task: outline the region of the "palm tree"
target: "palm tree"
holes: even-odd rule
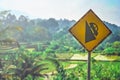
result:
[[[41,71],[49,69],[45,67],[46,64],[45,63],[41,63],[42,59],[41,59],[38,57],[29,55],[26,53],[30,53],[27,51],[21,51],[23,52],[19,53],[20,54],[18,58],[19,59],[17,59],[13,62],[16,64],[14,64],[16,67],[17,68],[13,70],[15,70],[15,74],[13,75],[18,76],[16,77],[20,79],[21,80],[25,80],[23,79],[27,78],[28,75],[31,75],[33,79],[34,80],[35,80],[35,78],[39,77],[43,77],[48,76],[46,74],[42,74]],[[38,64],[39,63],[41,64]]]

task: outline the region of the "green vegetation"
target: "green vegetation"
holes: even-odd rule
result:
[[[0,46],[1,44],[0,49],[3,49],[6,43],[8,47],[9,46],[16,46],[12,44],[15,41],[20,44],[17,46],[23,45],[27,47],[25,48],[34,48],[37,52],[46,53],[51,55],[51,53],[75,53],[86,52],[82,46],[80,45],[79,44],[68,31],[68,29],[77,21],[64,19],[57,20],[53,18],[47,19],[29,19],[29,18],[24,16],[24,15],[19,16],[18,19],[17,19],[15,15],[10,13],[10,11],[1,11],[0,14]],[[119,48],[120,50],[120,27],[117,26],[117,25],[109,23],[104,21],[105,24],[111,29],[112,33],[105,41],[96,48],[93,52],[101,53],[109,55],[109,54],[112,55],[112,54],[119,55],[120,51]],[[11,44],[8,44],[9,43]]]
[[[108,44],[107,44],[105,49],[104,49],[103,53],[107,55],[120,55],[120,41],[115,41],[114,43]]]
[[[92,67],[91,74],[91,80],[119,80],[120,79],[119,75],[120,76],[119,68],[120,68],[119,66],[120,64],[119,62],[94,62],[93,61],[92,65],[91,69]],[[79,61],[79,66],[76,67],[76,68],[68,70],[69,73],[68,74],[72,72],[72,74],[75,74],[79,79],[80,80],[86,80],[87,74],[86,76],[87,72],[87,67],[86,63],[80,63]]]
[[[80,45],[79,44],[68,31],[68,29],[77,21],[71,20],[72,21],[65,19],[55,20],[54,18],[46,19],[29,19],[29,18],[22,15],[17,19],[15,15],[10,13],[10,11],[1,11],[0,14],[0,80],[46,80],[44,79],[53,80],[86,80],[87,74],[87,65],[85,61],[79,61],[78,57],[74,58],[74,60],[70,59],[76,54],[80,54],[81,58],[85,60],[87,55],[85,49]],[[104,41],[93,51],[91,63],[92,63],[91,69],[91,80],[120,80],[120,71],[119,73],[120,65],[120,33],[120,29],[117,25],[106,22],[104,22],[112,31],[112,35],[111,35]],[[109,62],[104,62],[107,60]]]
[[[24,47],[20,47],[20,48],[13,51],[13,53],[5,54],[0,56],[0,79],[5,80],[39,80],[43,80],[46,78],[48,78],[50,80],[86,80],[87,72],[87,66],[86,62],[78,61],[60,61],[58,60],[59,58],[66,59],[68,58],[69,59],[75,54],[71,53],[71,57],[70,55],[65,53],[59,55],[57,52],[56,57],[55,57],[51,55],[47,56],[39,52],[33,51],[35,50],[31,51],[28,50]],[[120,65],[119,67],[120,63],[118,62],[111,62],[111,61],[107,62],[100,62],[95,59],[95,57],[98,55],[95,53],[93,53],[92,58],[91,75],[91,79],[94,80],[119,80],[120,78],[120,71],[119,73]],[[119,60],[120,60],[120,58],[119,57],[115,57],[115,60],[112,60],[114,61]],[[82,56],[88,55],[86,54],[81,53]],[[75,67],[70,67],[70,65],[74,66]],[[66,58],[67,55],[69,55],[70,56]],[[50,75],[48,74],[51,73]],[[60,57],[61,56],[63,57]],[[111,57],[112,59],[112,56]],[[104,58],[103,59],[104,61]]]

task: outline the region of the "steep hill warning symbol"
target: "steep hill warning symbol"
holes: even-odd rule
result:
[[[98,26],[94,23],[93,22],[89,23],[86,21],[85,25],[86,23],[86,27],[85,36],[85,41],[86,43],[90,41],[95,40],[97,35],[98,35]]]
[[[112,33],[111,31],[98,16],[90,9],[87,13],[72,26],[69,30],[71,34],[75,37],[86,50],[90,52],[94,49],[108,36]]]

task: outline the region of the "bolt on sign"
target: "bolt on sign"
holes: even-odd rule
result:
[[[79,41],[88,52],[90,52],[100,44],[105,38],[111,34],[111,32],[109,28],[107,28],[107,27],[94,12],[90,9],[75,25],[69,29],[70,33]]]

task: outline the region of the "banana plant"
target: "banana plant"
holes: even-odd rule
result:
[[[17,66],[16,67],[14,70],[14,75],[15,77],[14,78],[18,80],[24,80],[30,75],[31,75],[33,79],[31,80],[34,80],[39,77],[45,77],[48,75],[41,73],[43,70],[47,70],[48,68],[44,66],[48,64],[42,63],[41,64],[42,58],[41,60],[39,56],[37,57],[29,54],[30,52],[26,50],[22,49],[21,48],[19,52],[18,50],[16,54],[20,54],[17,56],[19,57],[14,60],[11,61],[13,61],[13,65]]]
[[[4,60],[2,60],[0,59],[0,80],[12,80],[12,74],[13,76],[14,72],[12,72],[12,69],[16,68],[16,66],[9,64],[4,64],[8,62]]]
[[[29,51],[22,47],[23,48],[20,48],[14,52],[14,54],[7,56],[9,57],[6,61],[3,56],[2,58],[1,56],[0,63],[0,80],[23,80],[27,79],[28,76],[31,76],[32,78],[32,80],[34,80],[38,78],[48,77],[46,76],[48,75],[41,73],[43,70],[47,70],[48,68],[44,66],[48,65],[45,63],[40,63],[44,60],[39,57],[41,56],[33,56],[35,55],[29,52]],[[3,62],[4,59],[4,64]]]

